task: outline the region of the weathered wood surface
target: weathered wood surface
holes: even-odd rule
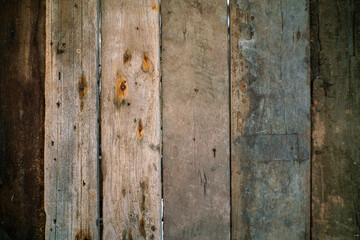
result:
[[[44,233],[45,217],[43,197],[44,181],[43,163],[44,155],[43,149],[44,129],[44,70],[45,63],[44,56],[45,26],[45,6],[44,1],[35,0],[29,1],[1,1],[0,14],[0,239],[7,239],[6,234],[13,239],[44,239]]]
[[[230,0],[230,37],[231,117],[232,217],[232,239],[309,239],[310,221],[310,127],[309,116],[310,106],[309,27],[307,2],[303,0],[286,0],[278,1],[246,0],[242,1]]]
[[[101,143],[103,187],[103,239],[161,239],[161,165],[160,150],[161,146],[160,129],[160,42],[159,8],[157,0],[134,1],[130,0],[105,0],[101,2],[102,16],[102,82],[101,105]]]
[[[162,53],[163,141],[164,146],[163,150],[164,228],[165,239],[230,239],[230,179],[229,156],[229,86],[227,52],[227,8],[226,1],[209,0],[205,1],[186,1],[162,0]]]
[[[45,99],[46,106],[45,113],[45,200],[46,222],[46,239],[98,239],[98,230],[96,225],[97,215],[97,168],[98,144],[97,111],[98,45],[98,1],[94,0],[88,1],[54,1],[48,0],[46,14],[46,66]]]
[[[360,182],[360,55],[360,1],[354,0],[338,1],[334,0],[326,1],[321,0],[317,1],[313,0],[311,4],[312,32],[312,75],[313,85],[312,120],[313,124],[312,133],[313,140],[312,153],[312,239],[360,239],[360,194],[359,190]]]

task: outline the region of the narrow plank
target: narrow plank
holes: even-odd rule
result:
[[[46,106],[45,115],[45,200],[46,222],[46,239],[98,239],[98,230],[96,225],[98,204],[97,197],[97,158],[98,152],[97,99],[98,39],[98,1],[94,0],[88,1],[77,0],[73,1],[52,1],[48,0],[46,14],[46,64],[45,97]]]
[[[360,2],[356,0],[337,1],[333,0],[327,1],[311,1],[312,37],[312,83],[313,87],[312,118],[313,127],[312,132],[313,141],[312,150],[312,234],[313,239],[360,239],[360,197],[359,193],[360,179],[360,57]]]
[[[24,1],[18,0],[16,1],[2,1],[0,9],[0,239],[44,239],[45,216],[43,196],[44,182],[44,153],[43,149],[44,139],[44,91],[43,87],[45,75],[45,49],[44,45],[45,37],[45,3],[40,0]]]
[[[101,2],[102,28],[102,81],[101,104],[101,138],[103,193],[103,239],[161,239],[161,198],[160,117],[160,99],[159,16],[158,0],[145,0],[141,1],[125,0],[105,0]]]
[[[162,52],[163,120],[163,170],[164,202],[164,229],[165,239],[229,239],[230,233],[230,190],[229,147],[229,86],[227,48],[227,5],[225,0],[187,1],[163,0],[161,9],[162,15]]]
[[[309,120],[310,102],[309,33],[308,8],[306,0],[286,0],[278,1],[246,0],[242,1],[230,0],[230,53],[231,95],[231,117],[232,215],[232,239],[309,239],[310,217],[310,124]]]

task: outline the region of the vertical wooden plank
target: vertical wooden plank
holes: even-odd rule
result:
[[[360,181],[360,59],[360,1],[355,0],[337,1],[312,0],[311,4],[312,32],[312,84],[313,88],[312,117],[313,126],[312,131],[313,142],[312,149],[312,232],[313,239],[360,239],[360,195],[359,191]]]
[[[230,180],[229,157],[229,80],[228,76],[227,41],[228,30],[227,23],[227,5],[225,0],[188,1],[162,0],[162,35],[163,137],[164,148],[163,171],[164,197],[164,225],[165,239],[229,239],[230,233]]]
[[[97,157],[98,153],[97,106],[98,32],[98,0],[86,1],[76,0],[70,1],[47,0],[47,15],[46,29],[46,70],[45,93],[46,110],[45,114],[45,200],[46,222],[46,239],[97,239],[98,233],[96,224],[97,216]]]
[[[44,239],[45,217],[43,195],[44,183],[43,179],[44,175],[44,153],[43,149],[44,137],[44,92],[45,62],[44,58],[45,24],[45,6],[44,1],[39,0],[25,1],[18,0],[14,1],[1,1],[0,14],[0,239],[22,239]]]
[[[232,189],[232,239],[309,239],[310,202],[309,198],[310,186],[310,128],[309,117],[310,103],[309,30],[307,0],[288,0],[274,1],[252,0],[230,0],[231,103]]]
[[[159,8],[157,0],[145,0],[141,1],[125,0],[105,0],[101,2],[102,20],[102,82],[101,105],[101,141],[103,188],[103,239],[161,239],[161,189],[160,128],[159,47]]]

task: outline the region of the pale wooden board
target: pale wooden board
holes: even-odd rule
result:
[[[130,0],[105,0],[101,2],[102,28],[102,81],[101,104],[101,143],[103,187],[103,239],[161,239],[161,168],[160,147],[161,142],[160,133],[160,64],[159,51],[160,47],[159,36],[159,8],[157,0],[134,1]]]
[[[197,1],[186,1],[162,0],[162,64],[163,108],[163,155],[164,217],[164,231],[166,240],[177,239],[230,239],[230,184],[229,151],[229,85],[227,52],[228,48],[227,39],[228,32],[227,21],[227,8],[226,1],[209,0]]]
[[[48,1],[46,3],[46,46],[45,115],[45,200],[46,222],[46,239],[97,239],[98,233],[96,224],[98,204],[97,197],[97,157],[98,153],[97,102],[98,38],[98,2],[94,0],[88,1]]]
[[[265,1],[261,0],[230,0],[230,29],[231,115],[232,203],[232,239],[309,239],[310,202],[309,198],[310,186],[310,124],[309,120],[310,100],[309,33],[308,8],[306,0]]]
[[[313,142],[312,149],[312,232],[313,239],[360,239],[360,202],[359,198],[360,176],[360,49],[360,1],[354,0],[338,1],[334,0],[328,1],[322,0],[318,1],[311,1],[312,33],[312,78],[313,82],[312,131]]]

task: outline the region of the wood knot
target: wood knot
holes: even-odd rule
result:
[[[242,22],[243,16],[243,11],[242,10],[238,8],[239,9],[236,9],[237,20],[241,22]]]
[[[150,72],[154,69],[152,69],[152,65],[151,61],[150,61],[147,53],[144,53],[142,57],[142,64],[141,69],[145,72]]]
[[[86,79],[83,73],[80,81],[78,85],[78,87],[80,99],[82,99],[87,92],[87,84]]]
[[[240,84],[240,88],[243,93],[245,93],[247,89],[247,84],[243,81],[241,81]]]
[[[143,135],[143,128],[142,121],[143,120],[139,119],[137,127],[137,137],[140,139],[142,139]]]
[[[131,61],[132,57],[131,53],[130,53],[127,49],[123,55],[123,64],[125,64]]]
[[[126,97],[128,88],[126,80],[125,81],[124,77],[120,77],[117,79],[117,83],[116,94],[117,98],[120,100],[124,99]]]
[[[61,43],[58,43],[57,50],[57,54],[62,54],[65,50],[64,51],[66,44],[65,43],[59,44]]]

